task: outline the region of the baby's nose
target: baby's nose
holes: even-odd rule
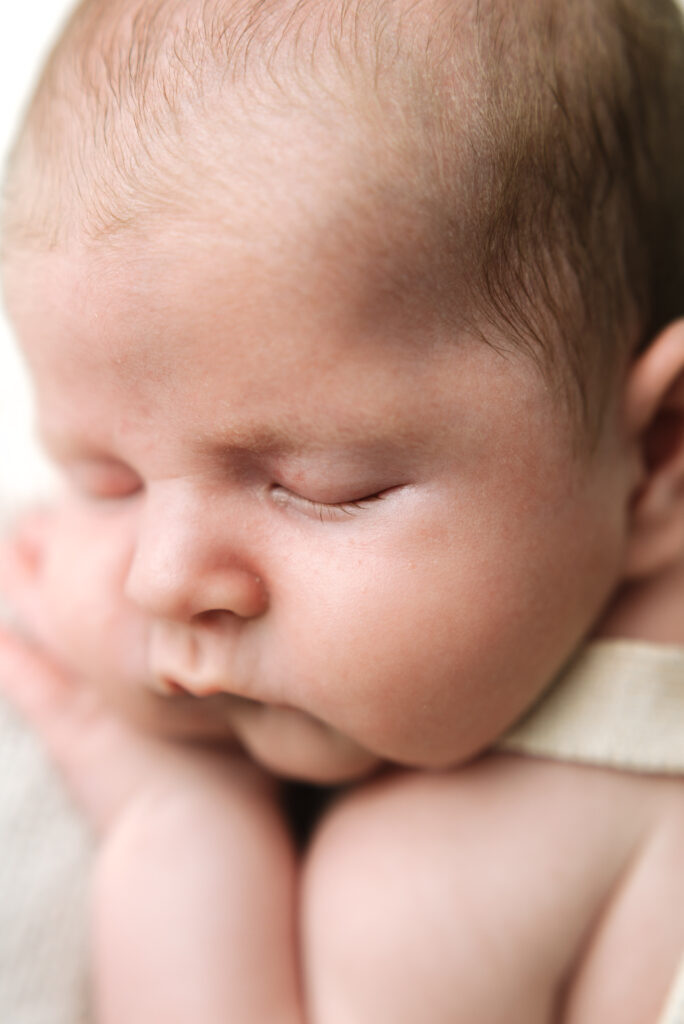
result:
[[[126,597],[139,607],[156,617],[178,621],[187,621],[214,612],[229,612],[241,618],[252,618],[263,614],[268,604],[267,592],[262,579],[251,567],[244,546],[225,523],[219,528],[181,495],[181,500],[164,502],[163,509],[157,502],[150,502],[143,512],[138,528],[133,555],[125,585]]]

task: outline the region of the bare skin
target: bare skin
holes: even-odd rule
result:
[[[320,828],[305,872],[305,961],[314,1021],[342,1024],[353,1022],[483,1021],[492,1024],[592,1024],[600,1020],[620,1020],[635,1024],[654,1024],[662,1007],[684,945],[684,924],[672,908],[683,906],[684,890],[678,865],[684,849],[683,789],[681,782],[668,783],[551,762],[541,763],[522,758],[487,756],[453,774],[402,774],[355,792]],[[646,947],[635,939],[649,921],[653,942]]]

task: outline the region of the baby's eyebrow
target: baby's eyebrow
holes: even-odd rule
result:
[[[322,465],[352,465],[366,466],[378,464],[389,465],[396,463],[400,454],[407,451],[407,445],[394,442],[369,438],[350,438],[310,437],[306,439],[268,439],[255,437],[252,441],[237,444],[231,439],[228,443],[213,442],[209,447],[200,446],[196,451],[198,458],[230,466],[239,472],[241,468],[247,471],[259,467],[276,471],[278,467],[304,471]]]
[[[313,420],[291,418],[281,426],[271,427],[243,427],[232,425],[222,431],[219,426],[215,433],[198,434],[194,440],[197,452],[239,458],[270,458],[298,456],[335,449],[348,449],[371,455],[381,455],[415,447],[422,435],[420,428],[414,423],[400,422],[393,417],[365,415],[359,408],[346,418]]]
[[[99,441],[93,429],[81,431],[78,427],[71,428],[69,424],[63,424],[57,419],[39,416],[36,425],[37,439],[49,456],[59,462],[82,460],[116,461],[116,455],[103,443]]]
[[[57,463],[90,462],[114,463],[118,461],[115,455],[110,454],[98,447],[84,443],[60,434],[47,434],[40,431],[39,440],[47,455]]]
[[[74,438],[54,428],[39,422],[37,430],[38,440],[50,456],[59,460],[65,460],[87,454],[85,446],[79,445]]]
[[[202,460],[240,463],[292,461],[296,463],[320,456],[357,456],[365,460],[392,460],[400,454],[415,453],[425,445],[426,440],[416,423],[399,423],[391,419],[365,415],[360,411],[346,419],[315,422],[307,419],[289,420],[283,424],[218,424],[212,429],[190,431],[185,437],[186,449]],[[59,419],[46,416],[38,421],[38,436],[47,453],[58,462],[86,460],[115,462],[119,457],[125,460],[125,453],[119,453],[116,436],[99,436],[93,424],[63,423]]]

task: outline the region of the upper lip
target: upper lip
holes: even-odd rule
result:
[[[225,694],[229,692],[226,687],[217,683],[202,681],[187,682],[169,674],[163,673],[154,676],[154,688],[165,695],[186,694],[197,697],[206,697],[218,694]]]
[[[241,690],[234,685],[232,653],[226,649],[225,638],[201,630],[186,628],[179,624],[163,621],[155,624],[151,634],[148,655],[149,681],[152,689],[165,696],[183,693],[197,697],[206,697],[218,694],[230,694]]]

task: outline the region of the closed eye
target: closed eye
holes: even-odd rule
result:
[[[129,467],[121,463],[110,461],[82,460],[64,468],[68,479],[78,492],[90,499],[107,501],[124,499],[132,497],[139,493],[143,485],[137,473]]]
[[[393,488],[386,488],[380,491],[349,500],[333,502],[323,502],[308,498],[279,485],[273,485],[271,489],[271,496],[276,503],[285,507],[291,507],[307,515],[318,519],[322,522],[331,521],[338,521],[361,514],[370,506],[382,500]]]

